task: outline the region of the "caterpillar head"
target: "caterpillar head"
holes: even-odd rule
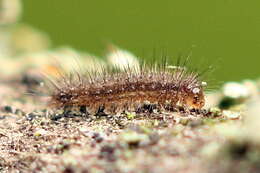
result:
[[[199,109],[197,108],[202,108],[204,106],[205,102],[204,90],[203,87],[205,84],[202,83],[201,85],[189,85],[189,86],[184,88],[185,96],[184,100],[183,100],[185,105],[187,105],[189,107]]]

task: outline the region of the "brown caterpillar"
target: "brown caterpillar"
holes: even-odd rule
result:
[[[145,103],[147,102],[157,104],[160,108],[164,108],[168,106],[174,107],[181,106],[185,108],[194,108],[199,109],[203,107],[205,102],[204,93],[204,86],[206,83],[202,81],[200,73],[190,70],[190,71],[183,67],[178,62],[176,66],[168,66],[166,62],[159,64],[155,63],[152,65],[143,64],[133,69],[127,68],[120,70],[116,68],[105,68],[100,72],[88,72],[84,74],[75,73],[69,76],[64,76],[53,83],[55,87],[51,94],[49,105],[56,108],[75,107],[86,107],[89,114],[95,114],[101,107],[107,113],[117,113],[123,111],[134,111]]]

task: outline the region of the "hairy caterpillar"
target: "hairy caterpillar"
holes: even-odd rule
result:
[[[101,72],[87,72],[83,74],[77,73],[68,76],[64,76],[53,83],[55,87],[51,94],[49,105],[56,108],[75,107],[87,108],[87,112],[94,115],[98,110],[102,109],[107,113],[117,113],[123,111],[134,111],[145,103],[147,102],[155,104],[163,109],[169,106],[174,107],[181,106],[185,108],[194,108],[199,109],[203,107],[205,103],[204,92],[204,87],[206,83],[202,82],[201,75],[195,71],[185,69],[186,60],[182,65],[179,61],[175,66],[169,66],[165,60],[162,64],[155,63],[151,65],[144,64],[134,67],[135,68],[126,67],[122,70],[117,68],[106,68],[105,66]]]

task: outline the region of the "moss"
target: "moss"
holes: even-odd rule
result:
[[[131,112],[126,112],[127,119],[130,120],[134,119],[136,116],[136,114],[134,112],[130,113]]]

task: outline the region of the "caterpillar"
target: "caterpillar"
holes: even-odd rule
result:
[[[63,77],[52,82],[53,88],[50,95],[49,106],[56,108],[61,108],[72,107],[85,108],[89,114],[95,114],[101,109],[108,114],[118,113],[124,111],[134,111],[146,103],[150,103],[158,105],[162,110],[169,106],[174,107],[182,106],[182,107],[190,109],[201,109],[205,103],[205,97],[204,90],[206,83],[202,81],[202,75],[194,70],[189,70],[185,67],[186,59],[184,63],[177,62],[175,66],[169,66],[166,60],[162,63],[157,63],[149,64],[143,63],[140,65],[132,68],[126,67],[123,69],[104,67],[98,72],[88,72],[82,73],[76,72],[69,75],[64,75]]]

